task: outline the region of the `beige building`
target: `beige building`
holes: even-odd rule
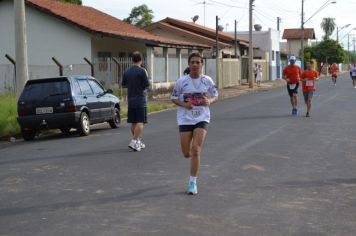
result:
[[[287,40],[286,48],[286,52],[288,56],[294,55],[296,56],[300,56],[301,48],[302,30],[300,29],[285,29],[282,38],[283,39]],[[304,31],[304,46],[311,46],[312,42],[312,40],[315,40],[315,33],[313,28],[305,28]]]

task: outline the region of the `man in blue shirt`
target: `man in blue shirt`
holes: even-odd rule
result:
[[[137,51],[132,53],[132,60],[134,64],[129,68],[125,72],[123,76],[122,86],[127,87],[128,95],[127,93],[128,101],[128,117],[127,122],[131,124],[131,132],[133,137],[128,146],[135,151],[141,151],[141,149],[145,148],[145,144],[141,140],[141,136],[143,132],[144,128],[144,124],[147,123],[147,90],[150,85],[147,72],[143,67],[142,69],[143,58],[140,52]]]

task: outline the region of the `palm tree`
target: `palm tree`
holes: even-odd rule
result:
[[[320,25],[325,34],[323,38],[325,39],[329,39],[329,38],[335,29],[336,25],[335,20],[335,18],[323,18],[322,23]]]

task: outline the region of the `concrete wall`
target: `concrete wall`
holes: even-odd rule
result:
[[[83,63],[83,57],[91,58],[91,42],[90,35],[84,31],[52,16],[48,15],[30,7],[26,7],[27,34],[28,52],[28,61],[29,65],[52,65],[55,63],[50,59],[54,57],[64,65]],[[0,33],[1,37],[0,44],[0,64],[10,64],[4,56],[8,54],[15,59],[15,46],[14,23],[14,12],[13,1],[5,0],[0,1]]]

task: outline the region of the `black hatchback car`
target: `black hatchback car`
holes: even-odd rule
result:
[[[18,101],[18,122],[21,128],[22,137],[26,140],[32,140],[35,136],[42,128],[55,129],[59,129],[64,133],[69,133],[71,128],[76,128],[80,135],[89,135],[90,131],[90,124],[108,122],[112,128],[117,128],[121,122],[120,113],[120,103],[118,98],[112,94],[112,90],[105,90],[101,84],[94,78],[89,76],[68,76],[61,77],[38,79],[28,80]]]

